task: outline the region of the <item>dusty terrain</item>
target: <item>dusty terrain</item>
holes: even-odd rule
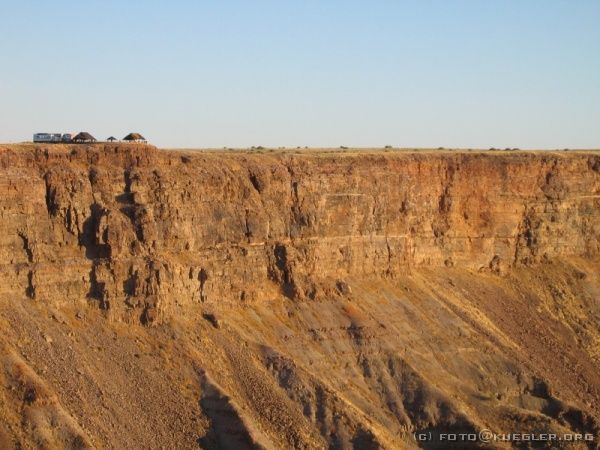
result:
[[[578,441],[459,442],[453,448],[597,448],[600,435],[600,152],[463,152],[439,151],[321,152],[204,152],[160,151],[149,145],[6,145],[0,149],[0,448],[105,448],[348,449],[451,448],[443,433],[546,433],[588,436]],[[416,442],[413,431],[429,437]]]

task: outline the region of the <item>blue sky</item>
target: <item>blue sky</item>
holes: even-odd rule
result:
[[[580,148],[600,147],[600,1],[505,0],[453,1],[338,1],[334,0],[224,1],[0,1],[0,142],[28,141],[34,131],[89,131],[100,139],[137,130],[161,147],[285,146],[345,146]]]

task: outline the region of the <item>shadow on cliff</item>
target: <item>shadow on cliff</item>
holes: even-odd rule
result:
[[[108,258],[111,256],[110,247],[108,244],[102,244],[98,241],[107,242],[107,229],[103,231],[104,236],[99,236],[100,232],[99,227],[101,218],[106,214],[106,210],[98,204],[95,203],[90,206],[91,215],[83,222],[83,229],[81,234],[79,237],[79,244],[85,248],[85,255],[87,259],[94,260]]]
[[[91,215],[83,222],[82,232],[79,238],[79,243],[85,250],[85,256],[93,263],[89,275],[90,285],[87,297],[99,301],[101,309],[108,309],[108,304],[105,298],[105,283],[98,280],[97,271],[100,264],[103,259],[107,259],[111,257],[111,250],[109,245],[98,242],[107,242],[108,238],[107,234],[108,230],[106,229],[101,233],[99,227],[102,216],[106,214],[106,210],[99,205],[95,203],[90,206]]]
[[[218,387],[207,379],[206,375],[202,375],[202,394],[199,404],[203,414],[210,419],[210,427],[204,436],[198,438],[197,442],[200,448],[208,450],[220,450],[231,449],[248,450],[263,449],[264,447],[256,442],[251,435],[246,425],[228,396],[223,393]]]

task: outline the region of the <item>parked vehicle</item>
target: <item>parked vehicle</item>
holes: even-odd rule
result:
[[[61,142],[62,140],[62,136],[64,136],[60,133],[37,133],[33,135],[33,142]]]
[[[33,143],[93,143],[97,141],[89,132],[80,132],[74,135],[70,133],[37,133],[33,134]],[[137,142],[141,141],[145,142],[144,138],[140,135],[136,134],[137,138],[131,139]],[[116,138],[112,137],[108,139],[109,142],[117,140]],[[127,136],[124,140],[128,140]]]

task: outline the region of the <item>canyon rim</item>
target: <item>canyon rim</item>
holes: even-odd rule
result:
[[[600,153],[596,151],[485,151],[330,150],[172,151],[139,144],[47,145],[0,145],[0,448],[205,448],[210,449],[597,448],[600,428]],[[502,440],[509,433],[556,436],[549,440]],[[450,442],[443,439],[455,435],[477,435],[477,441]]]

